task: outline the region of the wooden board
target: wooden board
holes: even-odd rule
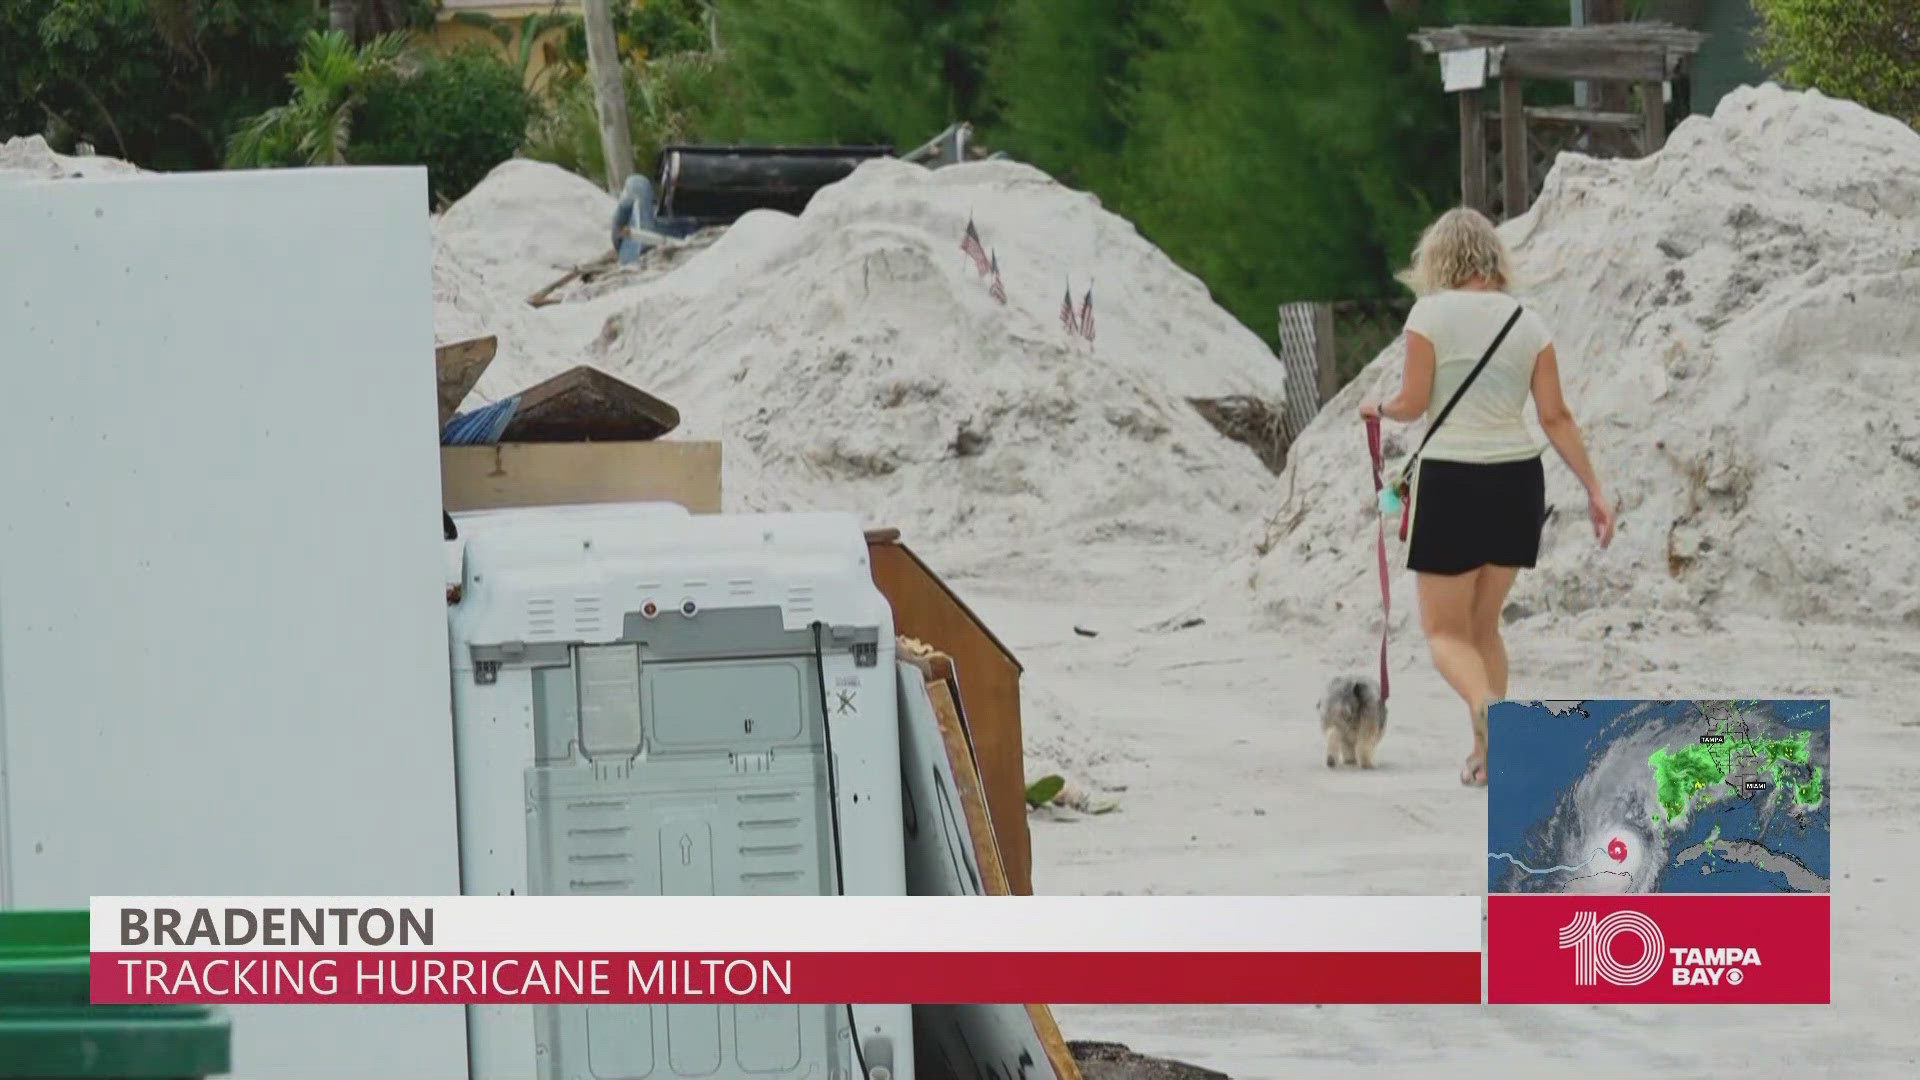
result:
[[[617,252],[610,249],[607,253],[590,262],[577,266],[567,273],[528,297],[526,302],[533,307],[541,307],[556,301],[551,298],[553,293],[559,289],[598,270],[609,268],[617,264]]]
[[[1640,86],[1643,120],[1641,126],[1642,152],[1649,155],[1658,151],[1663,147],[1666,137],[1666,104],[1664,99],[1665,85],[1660,81],[1647,81]]]
[[[1702,32],[1662,23],[1601,21],[1585,26],[1488,26],[1466,25],[1438,28],[1424,28],[1409,35],[1429,54],[1479,46],[1520,44],[1539,47],[1564,49],[1602,47],[1665,50],[1685,52],[1695,51],[1705,42],[1707,35]]]
[[[903,780],[907,822],[908,892],[913,895],[1010,895],[1006,874],[988,820],[985,798],[945,672],[952,668],[944,656],[919,654],[903,641],[898,669]],[[921,1080],[972,1080],[976,1077],[1031,1077],[1045,1065],[1056,1080],[1080,1080],[1080,1073],[1048,1006],[1041,1004],[1013,1005],[944,1004],[914,1006],[916,1074]]]
[[[1554,47],[1518,44],[1504,46],[1502,76],[1526,79],[1572,80],[1588,79],[1627,82],[1664,78],[1683,69],[1682,61],[1667,51],[1603,46]]]
[[[436,366],[438,386],[439,425],[443,429],[476,384],[497,353],[497,337],[489,336],[436,346]]]
[[[1464,206],[1485,212],[1490,204],[1487,182],[1487,142],[1481,89],[1466,90],[1458,94],[1460,133],[1461,201]]]
[[[440,448],[443,509],[455,512],[506,507],[660,501],[677,503],[696,513],[718,513],[721,509],[721,446],[717,442],[671,441],[604,443],[506,443],[489,446],[452,446]]]
[[[1500,110],[1503,186],[1503,219],[1519,217],[1526,210],[1532,194],[1528,138],[1523,109],[1521,84],[1518,78],[1506,75],[1500,82],[1501,104]]]
[[[925,642],[951,658],[955,698],[985,786],[994,832],[1015,895],[1031,893],[1031,854],[1025,798],[1026,778],[1020,707],[1020,666],[1016,657],[940,578],[889,530],[868,533],[869,556],[875,582],[893,609],[897,634]]]
[[[647,441],[660,438],[678,427],[681,415],[674,406],[609,374],[587,365],[579,365],[520,392],[514,413],[502,436],[502,441],[515,443]]]
[[[1499,48],[1499,75],[1523,79],[1596,80],[1626,83],[1669,79],[1682,75],[1706,38],[1702,33],[1657,24],[1618,23],[1580,27],[1491,27],[1471,26],[1425,29],[1411,35],[1424,51],[1435,54],[1482,46]]]
[[[1568,107],[1546,106],[1529,106],[1524,109],[1527,120],[1548,123],[1561,123],[1592,127],[1607,127],[1637,130],[1643,125],[1643,118],[1639,113],[1616,112]]]

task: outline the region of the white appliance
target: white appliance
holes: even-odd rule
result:
[[[462,888],[469,895],[902,895],[906,886],[892,614],[872,579],[860,523],[845,515],[692,515],[669,503],[492,511],[456,515],[460,597],[449,609]],[[476,1006],[467,1010],[473,1080],[661,1078],[891,1077],[912,1080],[911,1006],[678,1005]]]
[[[459,885],[441,555],[429,227],[425,169],[341,168],[10,181],[0,186],[0,553],[0,908],[80,908],[94,895],[450,896]],[[256,1005],[232,1009],[235,1080],[358,1080],[369,1076],[459,1078],[467,1073],[464,1015],[458,1006]]]

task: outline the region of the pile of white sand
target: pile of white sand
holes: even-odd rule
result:
[[[1189,587],[1233,553],[1246,523],[1274,501],[1274,480],[1252,450],[1217,433],[1187,400],[1244,395],[1281,404],[1284,371],[1261,340],[1213,303],[1205,287],[1095,200],[1025,166],[994,161],[933,170],[884,159],[819,193],[802,215],[750,212],[726,231],[557,296],[562,302],[535,311],[523,299],[546,280],[601,253],[611,204],[559,171],[522,162],[499,170],[439,222],[435,270],[437,332],[442,340],[494,332],[501,349],[468,405],[499,398],[578,363],[591,363],[677,405],[684,423],[674,437],[722,441],[725,501],[730,510],[835,509],[855,512],[871,527],[896,526],[948,579],[989,578],[995,587],[1087,606],[1103,583],[1125,581],[1134,598]],[[1084,704],[1050,694],[1038,674],[1022,687],[1030,774],[1060,771],[1095,804],[1103,775],[1127,752],[1103,738]],[[970,218],[997,259],[1007,299],[1001,304],[959,246]],[[1076,307],[1094,287],[1095,340],[1069,336],[1059,317],[1070,278]],[[570,199],[573,227],[544,225],[528,209]],[[537,264],[538,273],[513,277],[515,256]]]
[[[1601,608],[1920,623],[1920,303],[1920,135],[1852,103],[1767,86],[1730,93],[1711,118],[1689,118],[1649,160],[1598,160],[1562,154],[1532,211],[1502,227],[1515,250],[1522,296],[1554,327],[1565,388],[1606,488],[1618,504],[1618,532],[1609,551],[1597,553],[1582,490],[1549,450],[1549,500],[1554,506],[1538,571],[1521,576],[1510,615],[1562,613]],[[1290,622],[1345,610],[1376,611],[1373,500],[1357,403],[1397,387],[1402,351],[1396,343],[1335,399],[1296,444],[1282,487],[1294,500],[1258,543],[1269,550],[1252,571],[1252,592],[1269,617]],[[1398,572],[1396,623],[1415,611],[1410,573]]]
[[[1243,395],[1281,402],[1283,371],[1263,342],[1212,302],[1206,288],[1089,195],[1067,189],[1031,167],[996,161],[935,170],[881,159],[821,192],[799,217],[756,211],[667,273],[536,312],[516,303],[531,289],[480,258],[475,234],[500,233],[490,250],[559,269],[599,253],[610,204],[578,199],[579,233],[535,238],[545,227],[524,214],[552,179],[536,165],[507,166],[447,213],[439,228],[442,338],[480,329],[502,333],[502,350],[475,395],[488,401],[587,361],[677,405],[685,419],[679,437],[721,439],[730,509],[847,509],[948,556],[942,569],[1031,558],[1056,564],[1083,541],[1182,546],[1197,556],[1225,557],[1249,516],[1270,499],[1273,481],[1249,448],[1219,435],[1186,399]],[[999,262],[1008,302],[999,303],[959,247],[970,217]],[[1096,341],[1069,336],[1058,317],[1069,278],[1076,306],[1093,284]],[[492,298],[486,327],[474,301]]]
[[[46,179],[58,179],[122,175],[139,172],[138,168],[121,160],[100,156],[69,156],[54,152],[40,134],[11,138],[0,144],[0,173],[18,173]]]
[[[498,165],[476,187],[437,218],[433,227],[437,253],[484,281],[489,290],[526,297],[582,263],[610,251],[610,226],[615,200],[594,182],[552,165],[515,158]]]
[[[473,190],[433,220],[436,338],[442,343],[490,334],[501,338],[497,363],[509,367],[552,356],[578,355],[591,342],[599,324],[593,313],[578,309],[564,313],[530,308],[524,300],[577,267],[608,253],[614,199],[588,179],[545,163],[516,159],[499,164]]]

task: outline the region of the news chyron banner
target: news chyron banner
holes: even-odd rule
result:
[[[1487,997],[1493,1003],[1830,1003],[1830,701],[1591,700],[1499,702],[1489,710]]]
[[[579,1004],[588,1003],[1106,1004],[1111,1003],[1478,1003],[1482,1000],[1481,897],[1173,897],[1159,896],[961,897],[518,897],[432,898],[93,898],[89,919],[91,996],[95,1003]]]

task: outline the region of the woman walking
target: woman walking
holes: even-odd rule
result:
[[[1474,740],[1459,779],[1475,786],[1486,784],[1487,706],[1508,692],[1507,654],[1500,634],[1501,612],[1519,569],[1535,567],[1545,515],[1543,455],[1525,425],[1523,410],[1530,395],[1548,442],[1586,488],[1590,518],[1601,548],[1610,544],[1615,520],[1562,392],[1551,334],[1543,321],[1509,294],[1512,259],[1490,220],[1474,210],[1447,211],[1422,234],[1407,280],[1419,297],[1406,322],[1406,357],[1400,388],[1392,398],[1359,406],[1364,419],[1427,420],[1427,440],[1411,465],[1408,507],[1407,566],[1416,572],[1421,621],[1434,665],[1467,706]]]

